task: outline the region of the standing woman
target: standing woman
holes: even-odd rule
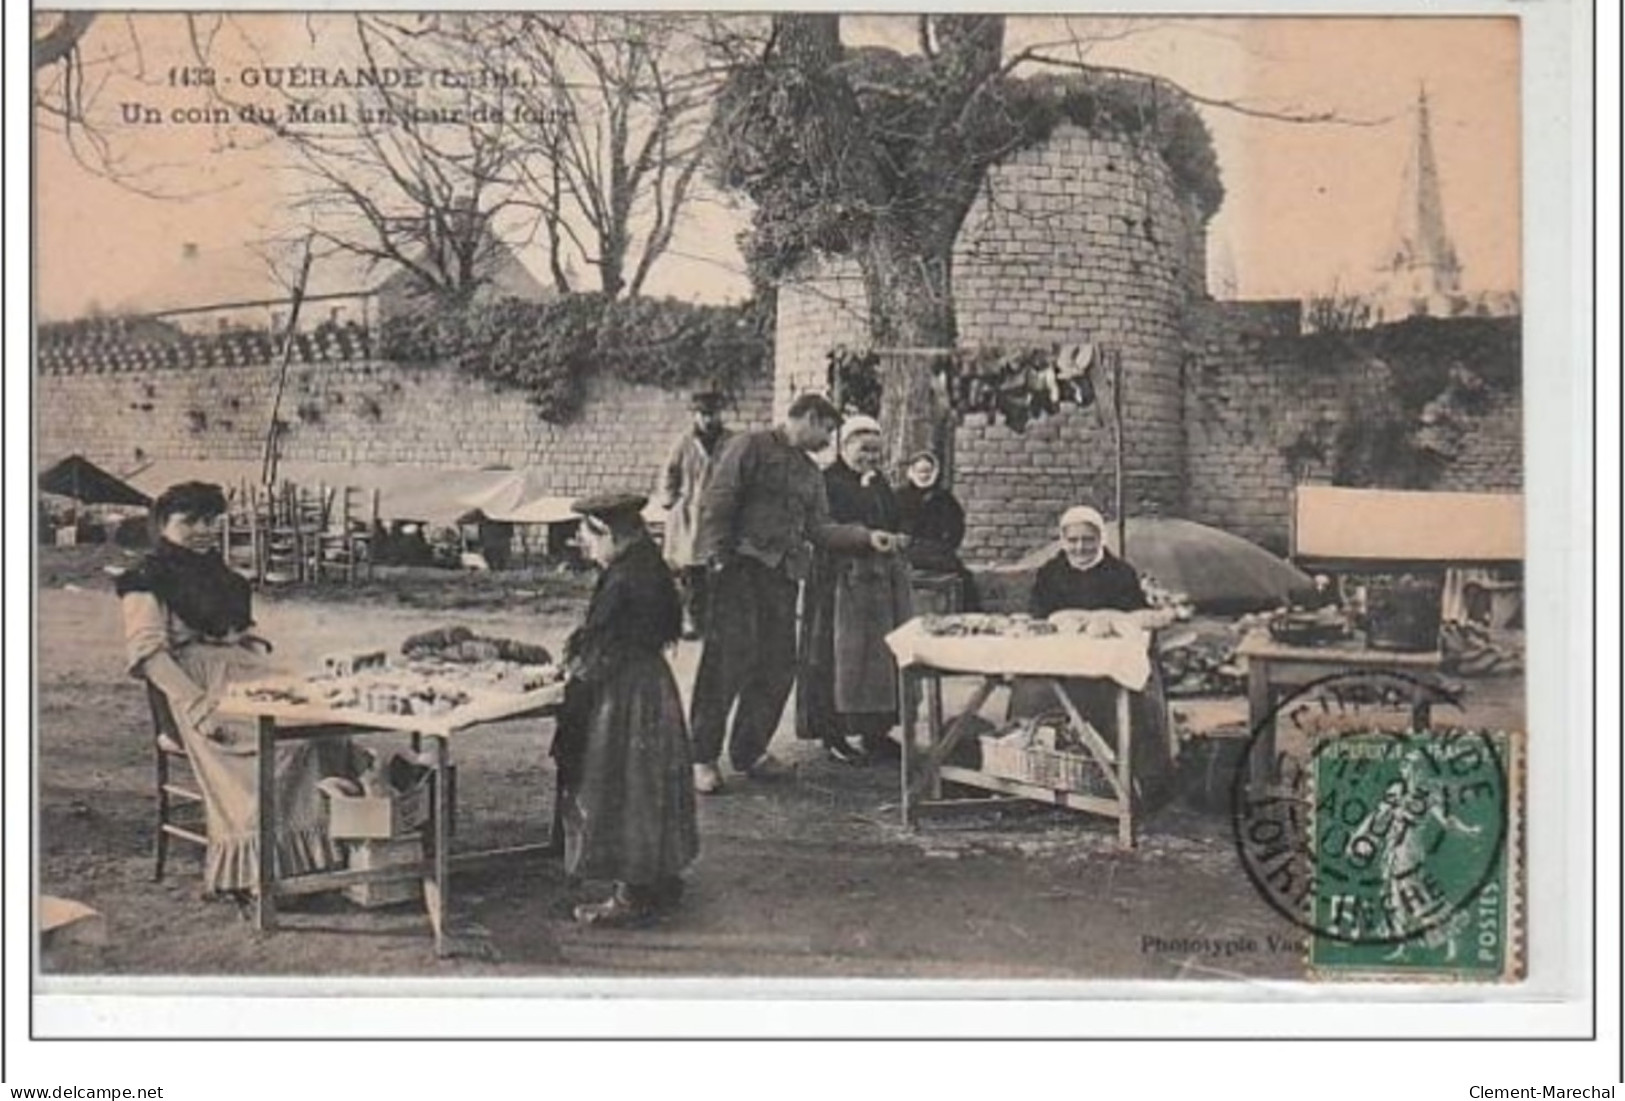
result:
[[[681,874],[699,852],[689,741],[678,687],[662,651],[682,634],[682,606],[670,572],[640,519],[646,497],[612,493],[577,501],[571,508],[583,516],[579,535],[584,552],[601,570],[583,624],[569,637],[564,654],[569,677],[553,750],[559,773],[566,871],[577,879],[614,881],[614,890],[604,901],[576,906],[573,916],[581,924],[622,925],[647,921],[676,906],[682,892]]]
[[[901,555],[872,547],[850,550],[823,549],[816,555],[806,589],[797,713],[798,737],[821,740],[832,757],[856,764],[885,753],[893,744],[886,734],[897,722],[897,669],[884,637],[913,614],[908,565]],[[868,416],[847,418],[841,430],[841,456],[823,472],[832,521],[886,533],[898,531],[899,519],[895,496],[880,470],[883,454],[879,424]],[[889,546],[901,548],[901,541],[884,540]]]
[[[228,895],[242,902],[255,882],[260,859],[257,825],[257,751],[253,731],[215,723],[210,716],[231,681],[257,679],[275,671],[264,653],[270,646],[249,633],[253,624],[250,584],[230,568],[213,547],[213,522],[227,510],[220,486],[187,481],[164,490],[151,509],[156,532],[155,549],[115,581],[124,624],[128,671],[163,693],[203,796],[207,833],[203,887],[205,896]],[[281,877],[325,870],[344,863],[326,831],[323,799],[316,785],[327,775],[353,775],[348,739],[325,738],[276,746],[275,787],[278,811],[274,869]]]
[[[910,539],[905,552],[912,568],[919,574],[953,575],[959,579],[961,600],[959,611],[975,611],[976,603],[973,577],[957,554],[965,536],[966,518],[964,507],[942,483],[941,464],[933,452],[923,449],[911,458],[906,469],[907,482],[896,494],[900,531]]]

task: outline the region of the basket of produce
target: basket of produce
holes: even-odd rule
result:
[[[1018,721],[997,733],[981,736],[982,771],[990,775],[1057,791],[1109,796],[1110,787],[1098,764],[1084,749],[1081,737],[1070,726],[1065,715],[1057,712]]]

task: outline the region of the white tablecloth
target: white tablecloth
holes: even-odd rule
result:
[[[1067,634],[1022,638],[1005,638],[989,636],[933,636],[926,633],[917,617],[890,633],[886,640],[900,666],[925,665],[946,671],[998,675],[1074,676],[1108,678],[1133,691],[1143,691],[1150,678],[1149,633],[1135,631],[1118,638],[1100,639]]]

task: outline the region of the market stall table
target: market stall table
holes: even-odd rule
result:
[[[259,852],[273,852],[277,810],[274,797],[274,749],[276,741],[383,732],[404,733],[428,742],[434,776],[429,859],[422,865],[370,870],[325,872],[278,879],[268,859],[259,862],[256,893],[258,929],[269,931],[276,927],[276,894],[306,894],[423,872],[425,901],[438,956],[449,955],[444,929],[450,894],[450,808],[448,774],[451,741],[484,726],[515,719],[554,715],[563,698],[563,684],[554,684],[521,693],[493,695],[441,715],[376,713],[351,707],[337,708],[311,702],[257,700],[227,694],[216,713],[221,717],[251,720],[256,724]],[[458,862],[539,851],[549,846],[542,843],[457,854]]]
[[[1411,685],[1413,725],[1421,729],[1429,724],[1433,677],[1441,669],[1442,655],[1438,650],[1412,652],[1372,649],[1356,641],[1324,646],[1297,646],[1280,643],[1261,630],[1248,633],[1236,650],[1237,657],[1246,659],[1248,670],[1249,730],[1258,733],[1258,744],[1251,756],[1253,781],[1266,784],[1275,774],[1276,750],[1275,709],[1277,697],[1340,673],[1391,674]]]
[[[1069,633],[1021,637],[932,635],[917,617],[890,634],[886,640],[898,662],[903,723],[901,782],[902,814],[905,826],[914,826],[919,811],[968,805],[987,806],[987,800],[944,800],[941,785],[945,780],[1023,800],[1033,800],[1106,816],[1117,820],[1120,845],[1134,846],[1131,693],[1144,690],[1150,681],[1149,634],[1136,630],[1116,638],[1091,638]],[[1083,744],[1088,761],[1098,768],[1111,792],[1110,797],[1040,785],[946,762],[967,728],[959,722],[945,730],[941,681],[947,676],[971,676],[980,680],[960,718],[976,715],[997,689],[1022,677],[1044,682]],[[1069,678],[1105,679],[1116,685],[1116,725],[1121,734],[1115,751],[1081,716],[1062,683]],[[922,754],[916,742],[916,714],[911,702],[924,692],[927,740]]]

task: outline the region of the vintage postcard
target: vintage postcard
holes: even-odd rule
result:
[[[38,990],[90,989],[90,980],[459,979],[668,980],[950,980],[1007,992],[1029,982],[1421,985],[1476,994],[1529,983],[1527,743],[1583,734],[1533,728],[1525,690],[1536,592],[1526,584],[1524,257],[1524,41],[1520,18],[587,12],[219,12],[35,13],[35,719]]]

